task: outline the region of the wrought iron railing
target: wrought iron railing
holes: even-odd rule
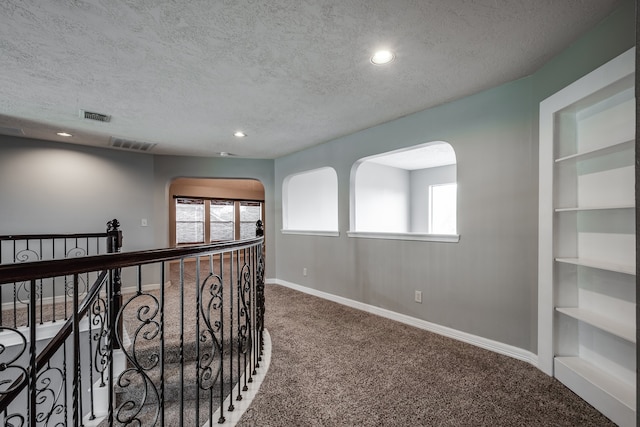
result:
[[[19,235],[0,235],[0,265],[7,264],[71,258],[120,251],[122,237],[117,219],[107,222],[107,231],[95,233]],[[79,277],[78,287],[74,287],[69,278],[39,278],[34,289],[37,307],[35,320],[41,325],[47,322],[55,322],[69,319],[72,293],[78,291],[81,295],[86,293],[92,282],[98,277],[94,274],[87,273]],[[27,326],[29,318],[26,314],[30,303],[31,287],[25,282],[17,282],[9,286],[3,286],[0,295],[0,305],[2,312],[0,319],[0,326],[11,326],[15,328]]]
[[[242,399],[248,383],[252,382],[261,361],[264,311],[264,270],[263,237],[250,240],[157,250],[85,256],[72,259],[20,263],[0,266],[0,287],[24,282],[29,292],[27,329],[0,324],[0,426],[79,425],[199,425],[223,422],[227,413],[234,410],[233,401]],[[61,278],[72,283],[70,316],[54,337],[43,344],[37,319],[39,283],[44,278]],[[87,288],[82,299],[80,278],[87,274],[95,276],[93,284]],[[227,407],[222,406],[226,396],[236,394]]]

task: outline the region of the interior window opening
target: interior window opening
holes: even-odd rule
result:
[[[457,162],[454,149],[449,143],[442,141],[435,141],[409,148],[385,153],[361,159],[354,164],[351,174],[350,213],[350,235],[370,234],[363,237],[377,237],[372,234],[414,235],[428,236],[433,235],[453,236],[443,241],[457,241]]]
[[[283,233],[308,233],[328,235],[336,235],[338,231],[338,184],[336,171],[329,166],[317,169],[303,172],[287,176],[283,181]]]

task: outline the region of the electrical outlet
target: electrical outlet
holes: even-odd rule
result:
[[[305,268],[307,267],[303,268],[303,276],[305,276],[306,278],[307,274],[307,268]]]
[[[146,218],[142,218],[141,221],[141,225],[142,227],[146,227],[148,224],[148,223]]]
[[[415,292],[414,298],[415,302],[420,303],[422,303],[422,292],[417,290]]]

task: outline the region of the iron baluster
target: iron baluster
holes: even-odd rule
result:
[[[218,422],[224,422],[223,409],[222,405],[224,397],[223,392],[223,340],[224,334],[223,329],[223,284],[222,277],[212,270],[198,287],[199,301],[198,311],[202,320],[202,326],[197,335],[198,345],[202,344],[197,360],[199,368],[197,372],[199,388],[209,392],[209,424],[212,425],[213,407],[213,392],[218,380],[220,385],[220,403],[221,415]]]
[[[180,387],[179,391],[180,397],[180,413],[184,415],[184,257],[180,261],[180,325],[179,348],[180,372]],[[183,427],[183,418],[180,416],[180,427]]]
[[[79,330],[78,307],[78,292],[74,290],[72,299],[73,307],[73,381],[72,386],[73,400],[72,404],[73,408],[73,425],[78,426],[78,417],[81,405],[79,405],[80,394],[79,393],[81,373],[80,372],[80,345]],[[73,279],[74,286],[77,290],[78,280],[78,274],[74,274]]]
[[[252,247],[251,250],[253,273],[254,280],[252,282],[253,291],[252,289],[253,301],[252,307],[253,309],[253,326],[254,324],[253,333],[253,352],[254,364],[253,375],[257,375],[258,361],[258,356],[257,327],[257,299],[255,287],[256,283],[255,276],[256,278],[257,266],[256,267],[257,259],[257,252],[256,247]]]
[[[93,353],[93,325],[92,312],[90,309],[88,312],[88,326],[89,338],[88,342],[89,348],[89,381],[90,385],[89,389],[90,395],[90,413],[89,420],[95,420],[94,393],[94,380]]]
[[[17,293],[17,286],[15,282],[13,284],[13,326],[15,327],[19,326],[17,324],[17,300],[18,302]]]
[[[219,274],[220,290],[220,304],[221,308],[219,311],[220,337],[220,342],[219,346],[220,352],[220,379],[221,377],[220,385],[220,395],[219,399],[220,415],[219,423],[223,423],[225,421],[224,412],[224,380],[223,382],[224,374],[224,365],[222,356],[224,353],[224,309],[223,311],[224,303],[224,284],[223,280],[224,254],[220,254],[219,257],[220,262],[219,265],[220,276]]]
[[[165,324],[164,320],[165,300],[165,263],[162,261],[161,266],[160,302],[160,352],[159,356],[160,372],[160,402],[164,402],[165,398],[165,379],[164,375],[165,363]],[[160,412],[160,425],[164,427],[164,407]]]
[[[63,386],[64,388],[63,396],[64,404],[64,417],[65,421],[68,420],[68,384],[66,380],[67,376],[67,366],[66,362],[67,358],[67,344],[66,339],[62,346],[63,354],[63,376],[65,379]]]
[[[123,240],[122,231],[119,230],[120,224],[116,218],[107,223],[107,253],[117,253],[121,251],[122,244]],[[121,269],[117,268],[114,273],[112,302],[114,313],[119,313],[122,305],[121,280]],[[117,328],[117,334],[122,335],[122,324],[121,322],[113,326]],[[117,345],[116,349],[120,348],[118,343],[112,341],[113,345]]]
[[[229,348],[230,352],[229,367],[230,379],[231,377],[230,383],[233,384],[233,347],[234,349],[233,340],[233,304],[234,300],[233,295],[233,267],[234,251],[231,251],[229,255],[229,279],[228,283],[230,292],[230,298],[229,303],[230,311],[229,315],[230,323],[229,332],[230,330]],[[233,399],[230,399],[230,403],[228,411],[232,411],[235,409],[233,403]],[[234,388],[231,388],[230,396],[232,393]],[[220,257],[225,257],[222,253]]]
[[[113,427],[114,415],[114,369],[112,361],[113,361],[113,344],[116,338],[115,335],[115,328],[113,328],[114,315],[113,310],[113,304],[108,304],[104,306],[106,310],[104,320],[104,339],[106,346],[106,358],[108,386],[108,425]],[[109,279],[107,283],[107,301],[112,300],[113,298],[113,280],[114,270],[109,270]]]
[[[52,322],[55,323],[56,321],[56,300],[55,302],[56,294],[56,277],[52,278]],[[54,255],[51,257],[54,258],[55,256],[55,245],[56,239],[52,239],[52,251]]]
[[[119,376],[116,382],[117,387],[123,391],[136,385],[142,388],[142,395],[137,403],[132,396],[120,403],[116,411],[115,417],[118,422],[127,425],[141,425],[142,421],[140,417],[146,404],[152,401],[160,402],[155,411],[151,425],[156,424],[163,409],[163,403],[159,400],[160,392],[149,376],[149,372],[158,367],[160,359],[159,353],[149,354],[143,358],[139,347],[143,346],[139,341],[153,341],[159,337],[161,326],[159,321],[160,315],[160,305],[158,299],[151,293],[136,293],[136,294],[122,305],[115,317],[110,323],[111,332],[118,344],[118,351],[122,351],[127,361],[127,367]],[[133,330],[131,344],[127,349],[124,345],[124,335],[117,332],[117,325],[123,321],[124,314],[129,309],[134,310],[136,315],[132,323]],[[114,343],[110,359],[110,377],[113,377],[113,354],[115,347]],[[137,324],[133,324],[134,320]]]
[[[36,425],[36,385],[37,378],[36,359],[36,306],[35,289],[36,283],[34,278],[29,282],[31,283],[29,299],[29,330],[30,334],[29,349],[29,372],[30,376],[29,399],[29,411],[28,415],[29,421],[29,425],[34,426]]]
[[[199,375],[196,375],[196,389],[195,408],[196,426],[200,425],[199,413],[200,411],[200,386]],[[196,293],[196,313],[195,322],[196,331],[195,336],[198,337],[200,336],[199,320],[200,320],[199,310],[200,304],[200,290],[198,285],[198,290]],[[200,361],[200,354],[199,339],[196,339],[196,350],[195,365],[196,373],[200,373],[199,359]],[[196,279],[195,283],[198,284],[200,283],[200,258],[198,255],[196,258]]]
[[[241,376],[241,371],[242,339],[242,328],[241,321],[242,311],[241,302],[243,296],[242,293],[242,272],[240,266],[240,257],[241,253],[238,249],[236,252],[236,262],[235,269],[237,277],[237,315],[237,349],[236,362],[237,366],[238,382],[240,382]],[[237,402],[242,400],[240,383],[238,386],[238,394],[236,398]]]

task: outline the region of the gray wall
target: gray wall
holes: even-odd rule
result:
[[[275,213],[273,200],[274,196],[274,160],[265,160],[218,158],[175,156],[153,156],[154,169],[153,174],[153,207],[155,222],[153,226],[154,238],[153,242],[154,247],[165,247],[169,245],[169,185],[174,179],[182,177],[199,178],[244,178],[257,179],[263,184],[265,191],[265,231],[266,253],[266,277],[275,277],[275,261],[276,257],[275,244]],[[281,215],[280,207],[277,214]],[[283,184],[280,182],[280,192]]]
[[[276,160],[275,185],[276,229],[281,226],[281,183],[286,175],[325,166],[334,167],[338,175],[340,238],[276,234],[277,278],[408,315],[535,352],[537,348],[537,186],[538,175],[537,112],[539,101],[632,46],[634,41],[633,1],[625,1],[621,9],[534,75],[484,92],[359,132]],[[458,220],[459,243],[418,242],[351,238],[345,236],[349,226],[349,177],[352,164],[362,158],[435,140],[448,141],[457,154]],[[413,303],[414,290],[422,290],[423,304]],[[302,268],[308,268],[308,276],[302,276]]]
[[[151,227],[141,227],[141,218],[147,218],[151,224],[154,217],[153,196],[149,189],[153,187],[153,157],[148,155],[74,145],[0,136],[0,234],[96,232],[106,230],[106,221],[116,218],[120,221],[125,234],[123,250],[139,250],[153,247],[153,232]]]
[[[404,233],[409,231],[410,213],[409,207],[410,203],[410,175],[409,171],[368,161],[359,164],[355,178],[355,231],[359,231]]]
[[[0,234],[19,234],[90,232],[105,230],[107,221],[114,218],[119,219],[124,234],[123,251],[129,251],[167,247],[169,243],[169,209],[168,190],[170,182],[176,177],[231,178],[256,178],[265,186],[265,233],[268,252],[266,270],[267,277],[275,275],[274,217],[273,206],[273,160],[247,160],[192,157],[158,156],[68,144],[0,136]],[[141,227],[141,218],[147,218],[148,227]]]

